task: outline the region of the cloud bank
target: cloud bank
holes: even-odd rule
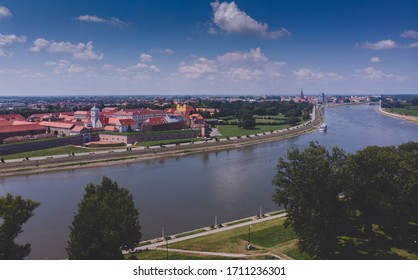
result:
[[[292,35],[289,31],[284,28],[282,28],[272,31],[268,31],[268,24],[259,22],[255,20],[248,15],[243,11],[239,9],[235,2],[224,2],[222,3],[216,2],[211,3],[213,11],[213,23],[223,30],[229,33],[233,33],[257,36],[264,38],[274,39],[285,36]],[[210,29],[209,32],[213,34],[216,30]]]

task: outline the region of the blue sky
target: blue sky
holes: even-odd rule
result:
[[[323,92],[330,94],[418,94],[418,0],[383,1],[331,0],[316,1],[308,0],[239,0],[235,1],[195,0],[170,1],[148,0],[125,1],[93,0],[35,0],[0,0],[0,95],[161,94],[297,94],[302,87],[307,95]]]

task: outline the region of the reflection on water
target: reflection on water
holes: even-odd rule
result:
[[[328,125],[328,133],[313,132],[309,134],[279,142],[274,142],[243,148],[171,158],[160,159],[105,167],[91,168],[8,178],[0,178],[0,196],[8,192],[41,202],[41,206],[35,210],[35,215],[24,227],[25,232],[20,236],[20,242],[28,242],[32,244],[32,253],[29,258],[42,259],[57,259],[66,257],[65,248],[68,236],[68,229],[87,183],[99,183],[103,175],[117,181],[119,185],[128,188],[134,197],[136,206],[140,209],[142,230],[145,240],[160,235],[163,225],[167,234],[171,234],[212,224],[216,215],[220,222],[258,214],[260,206],[265,211],[272,211],[279,208],[271,202],[274,187],[271,182],[278,158],[285,155],[288,149],[297,148],[303,149],[312,141],[316,141],[328,148],[338,145],[350,153],[370,145],[396,145],[409,141],[418,141],[418,129],[417,125],[379,115],[370,106],[355,106],[353,107],[327,108],[325,112],[325,119]]]

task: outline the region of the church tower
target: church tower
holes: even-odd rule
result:
[[[92,126],[94,128],[96,128],[96,124],[99,118],[100,109],[98,108],[94,105],[94,107],[90,110]]]
[[[303,94],[303,89],[301,89],[300,97],[301,99],[305,99],[304,92]]]

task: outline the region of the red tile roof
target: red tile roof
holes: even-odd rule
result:
[[[78,111],[74,112],[74,115],[90,115],[90,112],[88,111]]]
[[[12,122],[2,119],[0,119],[0,126],[5,126],[12,125]]]
[[[74,126],[74,124],[72,123],[52,122],[48,122],[44,121],[39,123],[41,126],[57,128],[68,129],[72,129]]]
[[[102,109],[102,112],[113,112],[118,111],[118,108],[116,107],[106,107]]]
[[[165,117],[152,117],[154,118],[150,118],[145,121],[145,123],[152,125],[164,124],[168,122],[165,119]]]
[[[70,130],[73,132],[80,132],[84,129],[85,129],[89,130],[85,127],[80,125],[76,125],[75,127]]]
[[[7,114],[3,115],[0,115],[0,119],[9,120],[25,120],[25,119],[22,115],[18,114]]]
[[[45,132],[45,128],[42,126],[38,124],[27,124],[25,125],[14,125],[4,126],[0,126],[0,133],[17,132],[25,131],[38,130],[44,130]]]
[[[132,119],[119,119],[119,122],[121,126],[135,125],[137,123]]]
[[[18,120],[14,121],[13,121],[12,125],[22,125],[29,124],[33,124],[33,122],[21,121],[16,121]]]
[[[105,126],[104,129],[106,131],[120,131],[114,126]]]

